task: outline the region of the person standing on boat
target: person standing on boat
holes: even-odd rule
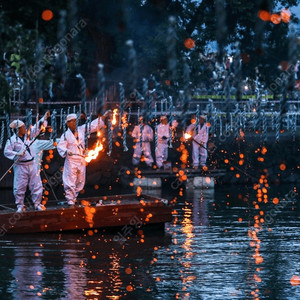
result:
[[[206,165],[207,155],[207,149],[208,133],[208,129],[205,122],[206,121],[206,117],[204,115],[200,115],[199,120],[198,131],[196,128],[196,117],[194,114],[191,119],[191,123],[188,127],[186,131],[189,135],[190,134],[193,140],[192,143],[192,154],[193,166],[196,170],[200,166],[201,168],[205,166]],[[200,156],[200,161],[199,159]]]
[[[76,203],[78,194],[84,187],[85,183],[86,167],[86,163],[84,155],[85,153],[85,132],[87,126],[83,125],[76,127],[77,114],[69,114],[66,119],[66,123],[68,128],[66,132],[63,133],[57,146],[58,154],[65,159],[63,173],[63,181],[65,193],[65,197],[67,201],[68,205],[72,206]],[[91,122],[91,133],[95,132],[100,129],[104,127],[104,122],[100,116]],[[110,111],[107,111],[102,117],[106,117]]]
[[[144,155],[144,159],[146,164],[149,168],[152,168],[152,165],[154,161],[152,156],[151,153],[151,149],[150,142],[153,141],[153,130],[149,125],[145,124],[144,118],[141,116],[139,119],[139,124],[136,125],[133,130],[132,135],[133,136],[135,145],[134,146],[134,151],[132,161],[132,163],[135,167],[139,164],[142,154]],[[141,134],[142,132],[142,136],[141,138]],[[142,148],[141,146],[142,143]]]
[[[168,150],[170,142],[170,138],[173,139],[170,136],[170,131],[174,130],[177,126],[178,124],[176,120],[173,121],[171,125],[168,123],[168,119],[167,116],[163,115],[160,118],[161,122],[157,127],[157,132],[158,142],[157,147],[155,150],[156,160],[156,164],[158,169],[163,168],[163,162],[168,160]]]
[[[41,125],[46,126],[47,119],[50,115],[50,111],[47,111],[41,120],[35,125],[27,131],[25,124],[20,120],[14,120],[9,126],[14,131],[14,135],[9,139],[7,141],[4,150],[5,157],[12,160],[17,161],[14,166],[14,170],[13,193],[15,198],[15,202],[17,206],[17,212],[21,212],[25,211],[24,203],[24,199],[27,187],[28,186],[31,193],[32,201],[36,210],[41,211],[47,209],[41,204],[43,189],[38,165],[35,159],[36,153],[36,144],[39,140],[35,140],[30,146],[31,141],[30,138],[34,138],[39,134]]]

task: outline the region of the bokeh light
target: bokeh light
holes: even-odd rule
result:
[[[50,21],[53,17],[53,12],[50,10],[48,9],[43,11],[41,16],[44,21]]]
[[[191,38],[187,38],[186,40],[185,38],[184,44],[187,49],[191,49],[195,47],[195,41]]]
[[[277,14],[271,14],[270,19],[272,23],[277,25],[278,24],[281,22],[281,17]]]
[[[264,10],[260,10],[258,13],[259,18],[264,21],[269,21],[270,19],[270,14],[269,12]]]

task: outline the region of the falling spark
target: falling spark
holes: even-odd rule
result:
[[[51,10],[47,9],[43,11],[41,16],[44,21],[50,21],[53,17],[53,12]]]
[[[281,20],[285,23],[289,23],[290,19],[291,13],[288,9],[283,9],[280,13]]]
[[[112,125],[116,125],[117,121],[117,119],[118,109],[114,109],[113,111],[112,124]]]
[[[142,192],[142,189],[139,185],[136,190],[137,196],[139,197],[140,196]]]
[[[277,25],[278,24],[281,22],[281,17],[279,15],[275,14],[271,14],[270,19],[272,23]]]

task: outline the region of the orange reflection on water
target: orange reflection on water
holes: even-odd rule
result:
[[[183,225],[181,230],[186,236],[186,238],[182,246],[186,251],[185,257],[189,258],[193,256],[192,248],[191,247],[193,240],[194,236],[193,231],[194,226],[193,226],[191,218],[192,214],[192,210],[190,208],[186,207],[184,209],[184,217],[182,222],[182,226]]]

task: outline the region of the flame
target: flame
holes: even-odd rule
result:
[[[185,139],[187,140],[191,138],[192,137],[191,134],[187,133],[185,133],[184,136]]]
[[[99,152],[103,150],[103,144],[99,141],[97,141],[97,143],[94,149],[90,150],[85,158],[85,161],[89,163],[92,160],[97,158],[99,153]]]
[[[46,127],[43,125],[41,125],[40,130],[41,132],[45,132],[46,131]]]
[[[117,121],[117,119],[118,109],[114,109],[113,111],[112,124],[112,125],[116,125]]]

